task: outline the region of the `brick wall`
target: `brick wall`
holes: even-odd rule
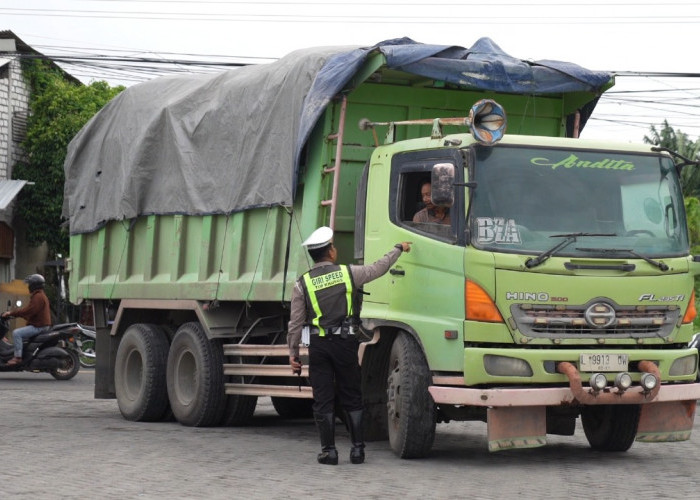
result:
[[[19,60],[15,57],[4,67],[0,69],[0,179],[11,178],[12,166],[18,161],[24,158],[24,153],[20,146],[20,142],[22,138],[22,125],[29,113],[29,97],[30,91],[22,76]]]
[[[29,111],[29,99],[30,91],[22,76],[20,63],[18,58],[14,58],[0,69],[0,179],[11,179],[12,169],[16,162],[24,158],[24,153],[20,145],[23,135],[21,126],[25,124]],[[8,282],[16,276],[15,268],[20,267],[20,263],[17,259],[0,258],[0,282]],[[8,228],[14,226],[14,201],[6,210],[0,211],[0,222],[4,223]],[[6,54],[0,54],[0,59],[7,59],[11,57]],[[19,244],[16,240],[12,243],[17,244],[19,249]]]

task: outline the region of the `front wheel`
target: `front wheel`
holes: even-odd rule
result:
[[[434,441],[436,420],[434,403],[428,391],[430,380],[430,372],[420,347],[414,339],[403,331],[395,339],[390,352],[387,382],[387,403],[388,429],[390,445],[395,454],[401,458],[421,458],[428,454]]]
[[[81,340],[79,360],[82,367],[89,368],[94,368],[96,361],[95,340],[87,337]]]
[[[80,365],[77,353],[71,349],[67,349],[68,357],[63,360],[62,367],[50,370],[50,374],[57,380],[68,380],[73,378],[80,371]]]
[[[632,446],[636,436],[641,410],[641,405],[592,405],[584,407],[581,413],[582,424],[587,440],[592,448],[599,451],[625,452]]]

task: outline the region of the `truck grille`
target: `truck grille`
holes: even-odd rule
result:
[[[583,336],[629,338],[664,337],[670,334],[680,315],[680,308],[674,305],[664,306],[619,306],[609,301],[598,300],[581,306],[546,305],[532,304],[512,304],[511,310],[513,326],[526,336],[544,338],[574,338]]]

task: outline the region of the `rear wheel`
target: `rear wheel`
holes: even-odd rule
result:
[[[280,397],[273,397],[271,398],[273,406],[280,417],[287,419],[304,418],[311,418],[313,414],[312,407],[314,401],[311,399]]]
[[[257,396],[232,394],[225,396],[225,407],[222,425],[227,426],[242,426],[247,424],[253,416],[257,403]],[[231,356],[227,362],[234,364],[250,363],[251,364],[257,362],[257,358],[251,357]],[[236,383],[246,383],[244,376],[228,376],[225,382]]]
[[[118,347],[115,364],[115,390],[119,408],[125,419],[133,421],[158,421],[164,417],[168,409],[168,402],[166,386],[166,363],[168,352],[168,342],[167,338],[157,325],[147,324],[134,324],[127,329]]]
[[[62,367],[53,369],[49,372],[56,380],[68,380],[73,378],[79,372],[80,366],[77,353],[70,349],[66,349],[69,357],[64,360]]]
[[[641,410],[641,405],[591,405],[584,407],[581,413],[582,424],[587,440],[592,448],[599,451],[627,451],[632,445],[636,436]]]
[[[223,347],[219,341],[208,339],[201,324],[193,322],[183,324],[177,331],[169,350],[167,365],[167,391],[172,411],[177,421],[184,425],[199,427],[218,425],[222,422],[226,403],[224,389],[223,360]]]
[[[420,347],[407,333],[402,332],[395,339],[390,352],[387,382],[387,407],[389,440],[392,450],[401,458],[418,458],[426,456],[432,447],[435,433],[435,405],[428,391],[430,380],[430,373]]]

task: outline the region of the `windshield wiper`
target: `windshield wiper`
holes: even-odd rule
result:
[[[579,237],[590,236],[596,236],[613,237],[617,235],[614,233],[596,233],[579,232],[575,233],[568,233],[551,235],[550,238],[566,238],[550,249],[545,251],[533,258],[530,258],[525,261],[525,266],[529,269],[537,266],[543,263],[550,257],[573,242]]]
[[[616,253],[627,253],[631,255],[636,258],[642,259],[652,265],[658,267],[662,271],[669,271],[669,266],[663,262],[657,261],[645,256],[638,253],[631,249],[610,249],[604,248],[600,249],[594,248],[577,248],[577,250],[584,252]]]

